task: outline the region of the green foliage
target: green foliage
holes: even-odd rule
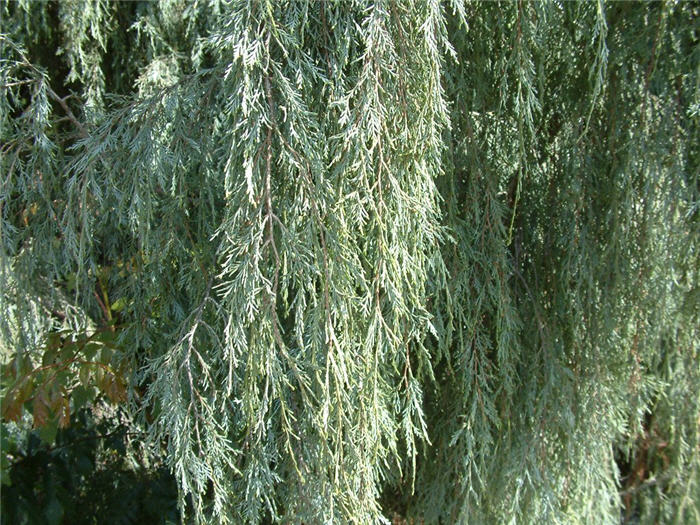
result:
[[[162,464],[149,463],[125,425],[120,422],[119,414],[103,413],[98,419],[89,410],[81,410],[74,415],[70,428],[59,431],[48,447],[37,431],[28,431],[19,424],[2,425],[4,458],[12,457],[12,463],[3,467],[3,474],[9,475],[2,488],[3,503],[0,515],[3,523],[27,525],[50,525],[62,523],[81,525],[104,523],[132,524],[149,523],[166,525],[178,523],[177,496],[175,481]]]
[[[3,2],[0,44],[0,172],[0,349],[4,358],[3,419],[31,422],[49,443],[70,431],[80,407],[105,397],[129,414],[129,423],[162,457],[177,481],[181,509],[197,523],[378,523],[399,516],[427,523],[685,523],[700,521],[699,213],[700,13],[694,3],[355,1],[114,2],[74,0],[62,2]]]

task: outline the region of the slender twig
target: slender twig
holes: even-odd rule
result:
[[[122,433],[122,429],[118,429],[111,432],[104,434],[86,437],[74,440],[67,443],[54,445],[39,452],[49,453],[64,448],[71,447],[77,444],[95,440],[99,440],[106,439],[115,435]],[[11,463],[10,468],[12,468],[31,458],[36,456],[36,454],[31,455],[26,455]],[[145,435],[143,432],[134,431],[130,432],[123,432],[123,436],[141,436]]]
[[[87,130],[80,121],[76,118],[74,114],[66,102],[66,99],[70,97],[70,95],[62,98],[56,94],[47,82],[41,80],[46,86],[47,92],[51,98],[58,102],[66,114],[69,120],[77,127],[82,138],[88,138],[89,134]]]

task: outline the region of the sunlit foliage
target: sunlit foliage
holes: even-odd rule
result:
[[[436,523],[683,523],[700,520],[700,275],[699,230],[700,9],[693,3],[385,1],[164,1],[139,3],[69,0],[58,2],[2,2],[0,48],[0,312],[0,345],[4,357],[3,419],[56,429],[68,426],[79,405],[101,396],[124,408],[174,473],[188,520],[216,523],[379,523],[398,517]]]

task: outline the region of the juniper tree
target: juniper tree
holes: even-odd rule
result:
[[[700,519],[699,208],[698,150],[700,109],[698,7],[694,3],[440,2],[436,0],[313,2],[294,1],[111,3],[100,0],[2,2],[0,245],[5,420],[20,420],[25,404],[38,425],[68,425],[77,402],[71,394],[79,383],[125,405],[152,445],[164,445],[166,461],[178,480],[183,508],[196,523],[376,523],[400,516],[428,523],[689,523]]]

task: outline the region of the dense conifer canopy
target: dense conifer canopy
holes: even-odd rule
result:
[[[4,358],[3,419],[66,427],[77,406],[76,388],[95,388],[127,411],[176,476],[187,520],[210,523],[381,523],[398,516],[426,523],[688,523],[700,522],[700,151],[700,9],[692,2],[474,2],[426,0],[108,2],[104,0],[26,1],[3,1],[0,8],[0,345]]]

